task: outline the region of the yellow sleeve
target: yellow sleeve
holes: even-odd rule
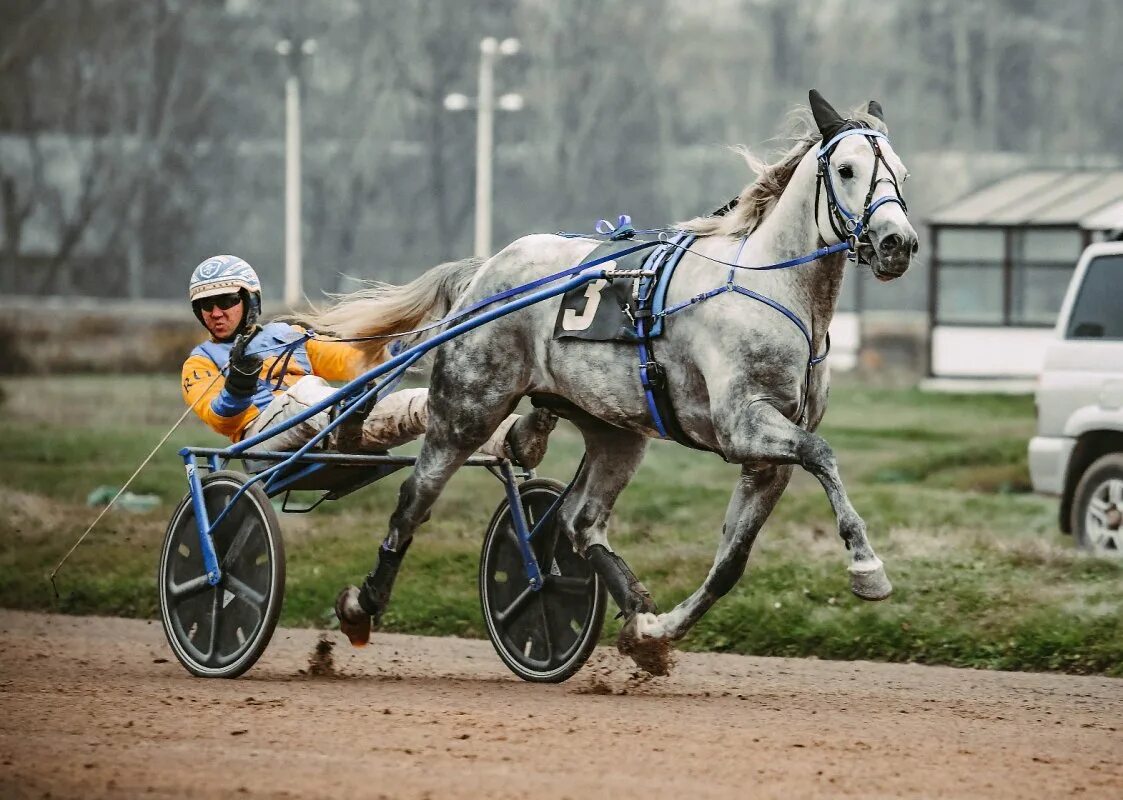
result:
[[[350,381],[364,372],[363,354],[348,343],[311,339],[305,344],[313,374],[329,381]]]
[[[213,430],[236,441],[240,433],[260,413],[253,404],[235,416],[222,416],[213,411],[212,404],[224,388],[224,379],[217,367],[209,358],[199,355],[192,355],[185,362],[182,369],[182,392],[185,403]]]

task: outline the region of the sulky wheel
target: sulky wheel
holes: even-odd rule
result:
[[[502,661],[516,674],[528,682],[564,682],[581,668],[594,650],[603,623],[606,603],[605,590],[589,563],[576,553],[567,537],[553,524],[547,524],[535,535],[532,545],[544,577],[544,588],[536,592],[530,588],[519,549],[508,502],[504,500],[498,507],[488,527],[481,554],[479,581],[481,605],[489,637]],[[565,487],[555,480],[536,478],[521,483],[519,491],[530,530],[543,517]]]
[[[172,651],[188,671],[200,677],[236,678],[254,664],[268,645],[281,609],[285,577],[284,549],[278,519],[264,491],[256,484],[243,494],[212,536],[223,576],[217,587],[208,584],[190,493],[175,510],[165,536],[157,577],[162,621]],[[218,471],[201,478],[208,518],[213,522],[248,478],[235,471]]]

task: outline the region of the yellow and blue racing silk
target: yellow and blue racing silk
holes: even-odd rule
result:
[[[329,381],[348,381],[360,375],[364,368],[362,353],[347,343],[305,339],[306,331],[301,327],[284,323],[268,323],[246,347],[247,354],[258,354],[264,359],[256,391],[252,397],[236,398],[228,393],[220,373],[227,365],[232,342],[206,341],[194,348],[182,367],[182,389],[184,400],[209,427],[234,441],[240,440],[249,425],[273,399],[306,375],[314,375]]]

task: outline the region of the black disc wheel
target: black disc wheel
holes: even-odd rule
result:
[[[217,585],[209,584],[202,556],[196,517],[190,494],[183,499],[171,518],[163,544],[157,577],[162,620],[167,639],[178,660],[189,672],[201,677],[233,678],[247,671],[263,653],[273,633],[281,609],[285,577],[285,558],[279,522],[266,494],[255,484],[240,497],[212,535],[221,571],[221,579]],[[203,477],[201,482],[208,518],[213,522],[247,480],[245,475],[232,471],[219,471]]]
[[[574,551],[570,542],[551,519],[535,535],[531,543],[544,578],[544,585],[538,592],[530,587],[518,545],[510,505],[505,499],[496,511],[488,527],[481,554],[479,578],[481,605],[489,637],[502,661],[517,675],[527,681],[555,683],[565,681],[584,665],[596,645],[603,624],[606,599],[605,590],[589,563]],[[544,517],[565,487],[555,480],[535,478],[520,484],[519,493],[530,530]]]

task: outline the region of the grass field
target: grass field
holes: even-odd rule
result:
[[[844,480],[897,589],[888,602],[867,605],[848,594],[845,554],[826,498],[816,481],[799,472],[758,540],[746,577],[694,630],[682,647],[758,654],[874,659],[1008,669],[1055,670],[1123,675],[1123,562],[1087,557],[1056,529],[1056,500],[1029,495],[1025,447],[1034,425],[1030,398],[925,395],[914,390],[871,389],[845,380],[836,386],[822,432],[837,451]],[[61,599],[55,600],[45,576],[97,512],[84,504],[88,492],[102,484],[120,486],[182,410],[175,376],[6,379],[2,391],[0,482],[0,606],[153,617],[156,610],[155,567],[167,517],[186,489],[177,448],[220,441],[192,418],[183,425],[131,489],[160,495],[162,507],[146,514],[111,512],[59,575]],[[666,610],[694,589],[708,571],[737,467],[674,445],[655,443],[613,520],[613,541]],[[465,470],[454,479],[412,548],[385,625],[403,632],[483,636],[475,579],[481,535],[503,491],[484,470]],[[282,623],[328,627],[335,592],[368,571],[402,478],[396,476],[311,515],[283,515],[289,574]],[[540,474],[568,479],[580,455],[579,437],[563,422]]]

